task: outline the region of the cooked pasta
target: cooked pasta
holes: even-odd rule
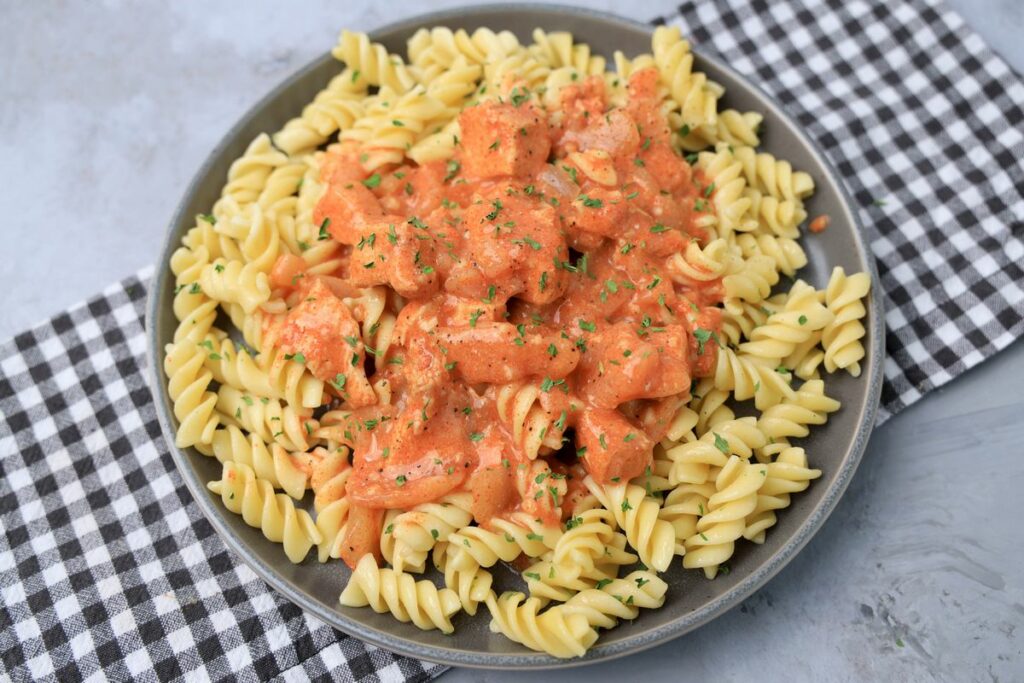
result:
[[[445,633],[452,633],[454,629],[450,617],[461,609],[461,604],[457,595],[448,588],[438,590],[429,580],[416,581],[413,576],[386,568],[379,568],[371,555],[366,555],[358,563],[347,586],[340,596],[340,603],[345,606],[356,607],[369,606],[378,613],[389,612],[402,622],[411,622],[423,630],[438,629]]]
[[[700,568],[709,579],[726,569],[739,542],[762,543],[791,499],[822,475],[799,442],[841,406],[827,394],[821,372],[862,372],[869,275],[836,268],[827,283],[799,280],[809,256],[799,240],[815,186],[813,177],[760,148],[762,114],[721,107],[724,89],[707,78],[678,28],[658,27],[646,55],[603,54],[562,31],[535,30],[527,41],[505,30],[420,29],[408,41],[407,59],[360,33],[342,31],[332,54],[342,63],[334,77],[278,131],[259,134],[230,168],[218,201],[196,220],[170,259],[177,327],[162,359],[176,422],[176,443],[217,458],[224,470],[208,488],[295,562],[341,560],[352,570],[339,603],[389,614],[418,628],[451,632],[486,605],[492,632],[554,657],[581,657],[605,629],[663,605],[670,586],[658,573]],[[502,563],[513,565],[521,582],[514,591],[504,591]]]
[[[209,490],[220,496],[227,509],[242,516],[248,525],[260,529],[268,540],[283,545],[286,556],[294,563],[299,563],[305,558],[311,547],[321,541],[321,535],[312,518],[306,510],[296,508],[293,500],[285,494],[275,494],[273,485],[269,481],[257,477],[251,467],[242,463],[230,461],[224,463],[222,479],[208,483]]]

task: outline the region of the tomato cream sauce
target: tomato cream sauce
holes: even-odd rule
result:
[[[469,106],[460,116],[461,137],[453,160],[364,171],[359,158],[368,150],[343,143],[328,150],[321,166],[326,189],[314,217],[347,254],[347,265],[333,276],[306,276],[301,258],[285,255],[275,266],[271,283],[301,301],[276,325],[277,344],[290,354],[301,354],[311,372],[331,385],[338,407],[351,413],[345,439],[353,452],[353,469],[346,491],[354,506],[342,555],[351,565],[365,552],[376,552],[383,511],[436,500],[457,489],[472,492],[474,517],[479,524],[520,509],[550,524],[570,513],[566,498],[580,495],[580,481],[587,473],[604,484],[643,475],[676,410],[688,400],[692,379],[710,374],[715,362],[715,343],[702,343],[720,324],[721,281],[691,282],[670,272],[668,263],[692,241],[707,239],[694,220],[709,209],[713,190],[670,145],[670,131],[658,105],[656,71],[644,69],[630,78],[628,105],[609,108],[602,79],[593,77],[563,89],[559,109],[547,112],[513,83],[502,100]],[[359,332],[359,314],[340,301],[361,287],[387,285],[404,301],[387,353],[365,347]],[[506,386],[538,387],[535,408],[547,418],[538,460],[534,461],[511,419],[501,420],[500,402],[515,394]],[[533,486],[522,472],[534,473],[540,460],[546,477],[569,486]],[[387,382],[393,399],[382,406],[372,385]]]

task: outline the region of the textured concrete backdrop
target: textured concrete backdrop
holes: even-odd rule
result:
[[[169,217],[192,174],[232,122],[271,87],[331,45],[340,27],[366,28],[428,9],[461,3],[416,0],[284,2],[7,2],[0,6],[0,224],[4,247],[0,270],[0,337],[6,337],[152,261]],[[876,433],[854,482],[830,521],[792,564],[742,606],[691,635],[638,656],[557,675],[560,681],[708,680],[1024,680],[1019,629],[1024,623],[1024,538],[1016,519],[1024,488],[1023,347],[1019,344],[897,417]],[[965,18],[1019,70],[1024,70],[1024,4],[1019,0],[953,0]],[[657,1],[629,5],[611,0],[574,0],[574,4],[646,17],[671,11],[675,2]],[[517,675],[459,670],[445,675],[447,681],[514,681]]]

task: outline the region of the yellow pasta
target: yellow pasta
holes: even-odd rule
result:
[[[822,290],[798,278],[809,259],[800,239],[815,184],[811,175],[760,149],[763,115],[720,106],[725,90],[707,78],[677,27],[655,28],[647,55],[606,54],[563,31],[534,30],[527,45],[509,31],[423,28],[409,38],[406,55],[393,54],[364,34],[342,30],[332,53],[342,65],[323,89],[279,130],[259,134],[231,166],[217,202],[193,224],[170,259],[177,327],[162,359],[176,423],[176,444],[216,457],[224,469],[209,490],[298,564],[316,547],[319,563],[343,558],[354,570],[338,600],[343,606],[369,608],[420,628],[454,632],[460,610],[473,617],[486,604],[491,631],[553,658],[581,657],[604,630],[664,604],[670,582],[657,575],[675,564],[713,578],[727,567],[738,542],[762,543],[781,509],[822,474],[796,441],[841,409],[820,375],[844,369],[855,377],[862,372],[869,275],[836,268]],[[588,321],[547,295],[574,288],[610,309],[643,303],[629,323],[628,343],[646,345],[676,325],[686,377],[673,377],[668,364],[647,383],[678,381],[672,390],[630,395],[581,394],[571,371],[548,375],[544,363],[568,358],[595,385],[642,355],[601,335],[616,317]],[[510,162],[501,140],[531,142],[537,116],[545,116],[544,168],[522,184],[512,171],[499,176],[500,197],[452,189],[477,180],[466,137],[481,136],[492,164]],[[400,432],[409,443],[428,442],[440,413],[487,416],[467,437],[478,446],[476,461],[402,460],[380,435]],[[530,350],[524,375],[494,373],[506,351],[460,357],[457,320],[469,318],[469,327],[516,329],[509,346],[527,347],[546,314],[559,318],[563,333]],[[343,353],[329,374],[298,340],[317,336],[315,312],[295,326],[296,312],[317,301],[310,283],[333,295],[331,353]],[[643,435],[644,459],[622,477],[597,478],[591,460],[599,447],[615,465]],[[523,113],[505,138],[492,118],[481,133],[463,112],[478,105]],[[515,231],[556,219],[582,227],[554,253],[535,234]],[[583,415],[597,409],[629,423],[582,443]],[[432,468],[428,479],[462,475],[429,499],[408,493],[417,468]],[[371,468],[399,493],[387,505],[371,504],[362,485]],[[659,246],[660,274],[646,264],[636,282],[620,257]],[[521,589],[497,595],[492,571],[500,563],[516,563]],[[518,295],[475,276],[509,265],[537,267],[508,278]],[[637,96],[662,128],[653,134],[623,114]],[[664,179],[656,155],[645,156],[652,141],[678,162],[680,179]],[[409,341],[421,333],[446,336],[439,361]],[[439,400],[438,383],[466,374],[458,402]],[[474,295],[455,294],[435,273],[457,271]],[[607,264],[587,260],[611,232],[617,241]],[[463,256],[503,230],[511,240]],[[523,195],[532,199],[530,221],[511,207]],[[643,216],[615,211],[644,201]],[[405,263],[403,245],[416,244]]]

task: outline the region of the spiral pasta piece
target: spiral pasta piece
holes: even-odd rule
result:
[[[254,359],[245,348],[236,345],[229,339],[222,339],[218,347],[207,342],[209,352],[207,364],[219,384],[231,386],[259,397],[266,397],[283,400],[297,409],[319,407],[323,401],[323,382],[309,374],[304,366],[293,359],[286,359],[284,354],[275,348]]]
[[[659,517],[672,525],[676,537],[675,554],[681,556],[686,554],[685,541],[696,533],[697,520],[707,512],[708,500],[715,492],[714,481],[706,481],[700,484],[686,483],[678,485],[668,493],[659,512]]]
[[[727,145],[744,145],[756,148],[760,143],[758,132],[764,116],[757,112],[742,112],[732,109],[726,109],[717,113],[715,128],[704,127],[696,129],[691,135],[694,139],[688,142],[684,140],[683,147],[687,149],[698,149],[723,143]]]
[[[346,495],[345,487],[352,470],[348,462],[348,451],[344,447],[331,453],[318,448],[319,461],[313,466],[309,483],[314,492],[314,509],[316,513],[316,525],[322,537],[318,544],[318,559],[322,564],[329,558],[339,558],[351,506],[351,502]]]
[[[232,211],[217,223],[216,231],[226,237],[233,239],[237,247],[238,258],[233,261],[225,259],[230,262],[243,262],[253,270],[264,273],[269,272],[281,250],[280,234],[275,228],[274,221],[278,216],[268,219],[263,209],[258,202]],[[283,169],[287,170],[290,167],[280,167],[271,174],[271,178]],[[228,198],[224,203],[233,204],[235,200]]]
[[[267,397],[253,397],[234,387],[223,384],[217,392],[216,407],[224,419],[237,424],[267,443],[276,442],[289,451],[304,451],[309,449],[309,439],[318,426],[316,420],[292,406]]]
[[[474,562],[466,563],[458,563],[450,561],[452,545],[445,543],[437,543],[432,553],[434,566],[443,573],[446,587],[456,592],[462,605],[462,609],[468,614],[475,615],[479,604],[494,596],[492,588],[493,578],[491,574]]]
[[[791,368],[794,374],[801,379],[806,380],[819,378],[818,369],[824,361],[824,352],[820,347],[822,333],[818,331],[813,333],[803,342],[797,345],[791,354],[782,360],[782,365],[787,368]]]
[[[834,320],[834,314],[819,302],[816,290],[803,281],[797,281],[792,287],[782,310],[772,314],[764,323],[752,329],[750,336],[750,341],[740,344],[739,349],[742,354],[758,357],[777,364],[794,352],[797,346],[806,342],[814,333],[822,330]]]
[[[515,83],[531,91],[535,91],[544,84],[551,71],[551,67],[545,62],[524,50],[509,55],[497,61],[489,63],[484,66],[484,82],[479,91],[481,100],[495,99],[508,93]]]
[[[773,235],[780,238],[795,239],[799,237],[799,225],[806,219],[807,215],[801,200],[797,199],[781,199],[756,189],[747,187],[742,194],[749,202],[749,214],[756,222],[756,234],[763,235]]]
[[[734,156],[742,164],[744,176],[748,186],[779,200],[801,200],[814,192],[814,182],[810,175],[801,171],[794,171],[788,161],[778,159],[772,155],[764,152],[758,153],[750,146],[734,146]]]
[[[589,476],[584,481],[587,488],[601,503],[604,507],[612,512],[619,527],[624,531],[630,546],[636,550],[642,563],[660,572],[665,571],[670,565],[674,550],[674,537],[671,526],[665,521],[658,518],[659,503],[647,496],[643,488],[629,483],[602,486]]]
[[[548,612],[558,611],[567,614],[584,616],[592,628],[612,628],[619,619],[633,620],[638,616],[640,608],[657,609],[663,605],[668,584],[654,573],[649,571],[637,570],[620,579],[614,579],[597,588],[590,589],[579,592],[563,604],[551,608]]]
[[[760,302],[768,297],[773,286],[778,283],[779,277],[775,259],[770,256],[759,254],[755,254],[747,259],[734,259],[734,266],[729,274],[725,275],[722,280],[725,291],[725,304],[726,310],[735,310],[742,301],[753,303]]]
[[[303,110],[301,115],[288,121],[282,129],[273,135],[274,145],[292,157],[309,152],[329,141],[331,136],[340,130],[350,127],[363,113],[363,101],[366,97],[365,82],[360,80],[359,75],[353,69],[346,69],[327,84]]]
[[[807,264],[807,258],[804,251],[796,240],[786,237],[778,237],[766,234],[747,234],[737,235],[736,240],[744,259],[759,254],[769,256],[775,260],[776,267],[779,272],[792,278],[795,272]]]
[[[590,574],[604,574],[600,567],[610,565],[626,565],[636,561],[636,556],[624,550],[625,536],[622,544],[617,542],[617,522],[614,514],[610,510],[599,508],[583,511],[569,519],[566,524],[566,530],[557,541],[551,555],[551,561],[560,566],[571,566],[577,568],[580,572]]]
[[[212,438],[213,453],[221,463],[232,462],[240,463],[252,468],[258,478],[268,481],[274,488],[284,490],[290,497],[300,500],[306,492],[308,477],[294,462],[291,455],[277,444],[267,445],[255,435],[247,435],[234,425],[229,425],[225,428],[216,430]]]
[[[561,529],[544,527],[541,523],[522,513],[514,513],[510,519],[493,519],[490,524],[493,530],[488,530],[478,526],[468,526],[450,535],[448,541],[452,554],[451,561],[458,570],[471,567],[473,562],[482,567],[491,567],[499,561],[510,562],[522,554],[528,557],[537,557],[554,548],[561,534]]]
[[[758,223],[749,213],[752,201],[744,194],[747,184],[742,174],[743,166],[727,148],[720,148],[713,152],[702,152],[698,155],[696,166],[710,182],[705,192],[709,195],[717,220],[717,237],[729,239],[735,232],[749,232],[757,229]]]
[[[217,302],[210,299],[202,289],[198,281],[203,269],[209,264],[209,253],[205,247],[199,246],[195,250],[185,247],[178,248],[171,256],[171,269],[176,277],[176,285],[172,309],[179,323],[175,330],[173,340],[175,344],[188,341],[195,343],[203,341],[211,332],[216,321],[217,311]]]
[[[785,439],[789,437],[806,437],[809,433],[808,425],[818,425],[827,423],[828,414],[840,409],[840,402],[825,395],[824,384],[821,380],[808,380],[796,392],[794,397],[786,399],[764,411],[758,420],[758,428],[769,438],[773,440]]]
[[[403,567],[419,567],[421,571],[427,556],[438,542],[448,542],[450,535],[468,526],[472,519],[472,495],[465,492],[450,494],[436,502],[423,503],[397,515],[391,523],[385,526],[384,533],[391,536],[393,545],[390,553],[385,553],[385,559],[398,571],[403,571]]]
[[[461,604],[457,595],[448,588],[438,589],[428,580],[416,581],[413,576],[390,569],[378,567],[372,555],[365,555],[358,563],[338,601],[344,606],[355,607],[369,606],[377,613],[389,612],[397,619],[405,623],[411,622],[422,630],[438,629],[444,633],[451,633],[455,630],[449,619],[460,610]]]
[[[562,31],[546,32],[542,29],[536,27],[532,34],[534,43],[530,48],[531,53],[546,61],[554,69],[568,67],[577,71],[581,76],[598,75],[604,73],[606,63],[604,58],[598,55],[592,55],[590,46],[584,43],[576,43],[571,33]]]
[[[408,40],[408,51],[410,62],[420,71],[420,82],[427,82],[457,61],[461,56],[467,63],[481,65],[495,61],[521,49],[518,39],[510,31],[502,31],[498,33],[486,28],[478,28],[470,35],[464,28],[453,31],[446,27],[436,27],[429,29],[421,28]]]
[[[360,162],[366,170],[372,171],[385,164],[402,162],[406,152],[426,130],[428,123],[450,113],[444,104],[429,95],[421,85],[416,85],[406,93],[392,98],[381,111],[368,112],[349,129],[340,134],[342,139],[361,141],[365,159]]]
[[[217,258],[224,258],[228,260],[242,260],[243,256],[237,242],[232,238],[217,231],[216,226],[219,222],[216,216],[209,214],[197,215],[194,227],[190,229],[182,240],[182,244],[189,249],[198,253],[199,248],[204,248],[207,256],[207,261]],[[229,217],[238,211],[237,202],[230,198],[222,199],[222,204]]]
[[[513,442],[519,446],[527,457],[532,460],[537,458],[539,454],[549,453],[561,446],[567,418],[564,411],[555,415],[543,406],[541,400],[542,392],[536,384],[522,382],[503,385],[497,390],[496,401],[499,418],[511,431]]]
[[[307,511],[296,508],[292,499],[284,494],[274,494],[274,488],[269,481],[257,477],[253,469],[246,464],[230,461],[223,464],[222,479],[208,483],[209,490],[220,496],[225,507],[232,512],[240,515],[248,525],[261,530],[266,538],[272,542],[282,544],[286,555],[294,564],[304,560],[311,547],[321,541],[320,533]]]
[[[246,314],[250,314],[270,299],[270,287],[266,274],[250,264],[244,264],[239,261],[217,260],[205,266],[200,276],[199,284],[204,292],[211,297],[221,302],[239,304]]]
[[[857,273],[848,277],[842,267],[837,266],[833,271],[824,294],[825,304],[836,318],[823,329],[822,342],[825,351],[824,362],[826,370],[831,373],[839,369],[846,369],[855,378],[861,374],[860,360],[864,358],[865,352],[861,339],[867,334],[861,321],[867,313],[863,301],[869,293],[871,284],[869,275],[865,273]]]
[[[737,400],[747,400],[754,398],[757,409],[763,411],[785,399],[794,397],[794,391],[790,384],[792,377],[788,369],[777,365],[773,360],[745,354],[738,354],[728,347],[718,349],[714,381],[714,387],[722,391],[732,391]]]
[[[669,261],[668,265],[670,273],[674,281],[684,284],[701,283],[708,282],[721,278],[726,272],[732,262],[732,255],[727,242],[723,239],[715,239],[702,248],[696,241],[691,241],[683,252],[675,254]]]
[[[221,199],[213,206],[213,215],[218,221],[226,217],[228,207],[243,207],[257,200],[273,170],[288,163],[288,156],[274,148],[268,135],[262,132],[250,144],[242,156],[233,163],[229,169],[227,182],[222,192]],[[229,205],[224,202],[229,199],[233,201]]]
[[[767,439],[764,433],[758,428],[757,421],[752,417],[734,419],[717,425],[695,441],[677,445],[666,450],[666,457],[674,463],[669,476],[672,485],[687,484],[703,484],[708,480],[712,468],[724,467],[729,457],[734,455],[746,459],[750,458],[754,450],[765,445]]]
[[[744,537],[755,543],[763,543],[765,539],[765,532],[777,522],[775,511],[789,506],[791,493],[801,492],[809,487],[810,481],[821,477],[821,470],[809,468],[806,454],[802,448],[794,447],[787,447],[779,453],[775,461],[765,465],[767,472],[763,486],[759,489],[755,508],[747,517],[745,523]]]
[[[708,513],[698,519],[695,534],[685,540],[686,553],[683,558],[683,567],[688,568],[702,568],[709,579],[715,577],[720,566],[732,556],[735,548],[735,541],[744,535],[746,517],[753,512],[757,504],[757,492],[764,483],[767,472],[765,465],[749,464],[733,454],[722,468],[715,481],[716,491],[708,500]]]
[[[180,448],[192,446],[202,447],[211,444],[216,429],[220,422],[216,411],[217,395],[208,389],[214,377],[204,364],[206,354],[201,347],[188,338],[165,346],[164,372],[169,379],[168,393],[173,405],[173,412],[179,423],[174,443]],[[208,448],[199,448],[206,453],[210,452]]]
[[[714,378],[705,378],[700,380],[692,394],[693,396],[689,407],[698,414],[694,434],[703,436],[712,426],[735,419],[735,415],[726,403],[730,396],[729,392],[715,387]]]
[[[384,46],[378,43],[373,43],[366,34],[342,30],[336,45],[332,50],[332,55],[340,61],[344,62],[353,75],[349,77],[355,83],[361,85],[368,84],[373,86],[384,87],[400,94],[409,90],[415,85],[416,81],[400,56],[389,54]]]
[[[533,650],[543,652],[558,658],[568,658],[582,656],[597,639],[597,633],[590,625],[585,614],[569,613],[554,608],[541,613],[542,601],[537,598],[527,598],[523,593],[507,592],[497,597],[489,596],[486,603],[492,618],[490,625],[491,632],[499,633]]]
[[[661,26],[656,28],[652,38],[652,52],[662,81],[669,90],[672,100],[679,105],[682,123],[693,129],[703,126],[714,127],[717,117],[717,100],[716,89],[710,86],[705,75],[693,70],[693,56],[688,42],[682,38],[678,27]]]

